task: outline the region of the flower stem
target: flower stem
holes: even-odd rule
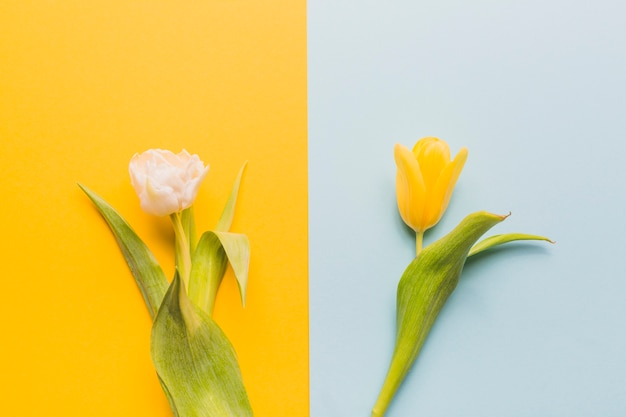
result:
[[[179,274],[184,283],[186,288],[188,288],[189,282],[189,278],[191,267],[191,255],[188,237],[183,226],[182,215],[181,211],[170,215],[170,218],[172,222],[175,234],[175,243],[176,265]]]
[[[423,248],[423,240],[424,232],[422,231],[418,231],[416,237],[416,258],[420,254]]]
[[[181,221],[186,235],[188,239],[190,252],[192,254],[194,253],[197,242],[196,235],[196,231],[194,211],[194,207],[193,205],[185,209],[181,213]]]

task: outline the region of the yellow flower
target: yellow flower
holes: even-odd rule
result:
[[[401,216],[405,223],[418,233],[418,253],[421,249],[421,237],[424,231],[435,225],[441,218],[447,207],[455,185],[467,158],[467,148],[462,148],[451,162],[449,147],[445,141],[432,137],[427,137],[419,140],[415,145],[412,151],[399,144],[395,144],[394,155],[397,167],[396,189],[398,206]]]

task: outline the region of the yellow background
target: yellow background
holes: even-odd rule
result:
[[[308,416],[307,194],[306,135],[306,45],[305,2],[301,0],[212,0],[179,2],[126,0],[52,1],[3,0],[0,4],[0,204],[2,275],[0,383],[4,414],[15,416],[171,416],[169,408],[159,386],[149,356],[150,320],[136,285],[106,225],[75,183],[84,183],[118,209],[152,249],[169,276],[174,271],[169,221],[142,213],[126,172],[130,156],[150,148],[187,149],[212,166],[195,203],[199,232],[214,226],[242,162],[249,161],[232,230],[249,235],[252,253],[247,306],[242,310],[232,275],[228,275],[218,297],[215,317],[235,345],[256,417]]]

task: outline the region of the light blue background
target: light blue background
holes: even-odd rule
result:
[[[309,23],[311,388],[311,417],[367,417],[385,376],[394,341],[396,282],[414,254],[414,237],[401,221],[396,209],[393,146],[397,141],[410,148],[419,137],[435,135],[449,142],[454,155],[462,145],[469,147],[469,158],[443,221],[427,235],[427,243],[446,234],[468,213],[482,209],[514,215],[492,230],[491,234],[517,231],[544,234],[556,240],[558,244],[517,243],[468,262],[459,285],[440,314],[420,356],[389,410],[388,417],[429,416],[620,416],[626,414],[626,273],[626,185],[626,7],[622,1],[372,1],[310,0],[308,7]]]

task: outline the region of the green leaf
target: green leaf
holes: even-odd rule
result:
[[[213,232],[205,232],[201,237],[192,258],[192,263],[189,281],[189,297],[194,303],[208,314],[212,314],[216,296],[226,270],[228,262],[226,253],[217,235]]]
[[[246,235],[219,231],[208,231],[203,234],[193,257],[190,276],[189,295],[192,301],[206,312],[212,314],[215,298],[225,272],[228,260],[231,265],[239,287],[242,304],[245,305],[245,298],[248,275],[250,252],[249,240]]]
[[[205,313],[193,304],[186,294],[183,285],[177,273],[166,294],[153,325],[151,339],[151,352],[153,361],[159,377],[179,417],[248,417],[253,415],[238,365],[236,354],[230,342],[216,323]]]
[[[542,236],[518,233],[509,233],[505,234],[496,235],[489,237],[474,245],[469,252],[468,257],[472,256],[491,248],[500,245],[510,242],[514,241],[531,240],[536,240],[547,241],[551,243],[555,243],[548,238]]]
[[[238,284],[242,303],[245,307],[246,290],[248,277],[250,254],[250,245],[248,237],[243,234],[215,231],[214,233],[220,241],[230,264],[233,269],[234,274]]]
[[[397,334],[395,348],[386,378],[377,401],[372,411],[372,417],[383,416],[398,388],[418,355],[427,336],[438,314],[457,284],[470,248],[485,232],[507,217],[483,212],[478,212],[468,216],[449,234],[427,247],[410,263],[399,282],[397,296]]]
[[[235,207],[238,195],[241,179],[247,163],[246,161],[242,166],[239,172],[226,205],[222,213],[215,229],[217,231],[222,231],[227,232],[230,228],[233,220]]]
[[[125,220],[103,199],[83,185],[78,184],[94,204],[109,226],[125,258],[141,292],[151,317],[154,319],[168,286],[168,280],[153,254]]]

